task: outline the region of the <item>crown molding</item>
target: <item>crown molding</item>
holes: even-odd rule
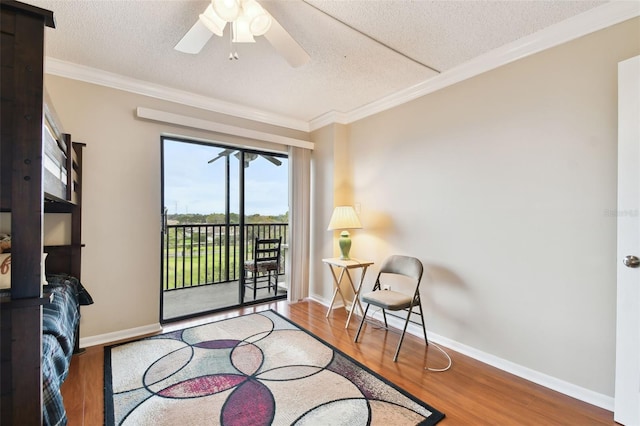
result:
[[[181,104],[259,122],[306,132],[310,132],[331,124],[348,124],[395,107],[523,58],[630,19],[640,16],[640,2],[633,0],[614,0],[603,5],[549,27],[529,36],[491,51],[459,66],[442,73],[437,76],[348,112],[330,111],[309,121],[301,120],[275,114],[224,101],[139,80],[46,56],[45,71],[48,74],[60,76]]]
[[[54,75],[138,94],[193,107],[255,121],[301,131],[309,132],[309,123],[305,121],[270,113],[245,106],[159,85],[86,66],[64,61],[50,57],[46,57],[45,64],[45,73]]]
[[[330,111],[314,119],[310,123],[310,131],[316,130],[328,125],[335,124],[348,124],[354,120],[350,120],[349,114],[336,111]]]
[[[491,51],[461,65],[444,72],[430,79],[346,113],[332,111],[310,121],[309,126],[311,131],[315,130],[333,122],[348,124],[395,107],[455,84],[523,58],[633,18],[640,16],[640,1],[614,0],[603,5],[566,20],[526,37]]]

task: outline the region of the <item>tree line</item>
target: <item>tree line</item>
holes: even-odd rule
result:
[[[180,224],[226,224],[225,213],[198,214],[194,213],[192,214],[187,213],[185,214],[168,214],[167,217],[168,220],[176,221]],[[288,222],[288,212],[280,215],[265,215],[255,214],[246,216],[245,221],[246,224],[286,223]],[[239,224],[239,214],[235,213],[230,213],[229,224]]]

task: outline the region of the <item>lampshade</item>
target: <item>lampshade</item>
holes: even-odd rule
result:
[[[334,210],[327,230],[346,229],[358,229],[362,228],[361,223],[353,207],[351,206],[337,206]]]
[[[209,4],[204,13],[199,15],[200,22],[205,25],[208,29],[216,35],[222,37],[224,28],[227,22],[219,17],[214,11],[212,6],[213,5]]]

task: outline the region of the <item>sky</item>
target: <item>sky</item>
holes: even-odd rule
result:
[[[166,139],[164,145],[164,202],[169,214],[200,213],[198,214],[225,213],[225,158],[220,158],[209,165],[208,161],[216,157],[224,148],[170,140]],[[288,163],[286,158],[277,158],[283,162],[280,166],[276,166],[259,155],[245,170],[245,215],[259,214],[264,215],[278,215],[286,213],[288,209]],[[231,155],[230,186],[231,212],[239,213],[239,166],[239,160]]]

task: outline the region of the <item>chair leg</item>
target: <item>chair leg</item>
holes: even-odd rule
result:
[[[257,297],[257,271],[253,272],[253,300],[255,301]]]
[[[427,335],[424,317],[423,313],[422,306],[420,306],[420,315],[423,331],[426,345],[428,346],[429,344],[427,337]]]
[[[356,334],[354,339],[354,343],[356,343],[362,328],[365,320],[366,319],[366,315],[370,306],[370,304],[367,304],[360,323]]]
[[[382,309],[383,316],[384,320],[385,328],[388,329],[388,327],[386,315],[386,310],[384,309]]]
[[[428,341],[425,322],[423,312],[419,290],[416,290],[416,293],[414,299],[414,303],[416,307],[420,309],[420,315],[422,327],[426,345],[428,346]]]
[[[246,276],[247,272],[245,269],[244,274],[244,275],[242,278],[241,288],[240,289],[241,299],[244,303],[244,299],[246,291]]]
[[[405,323],[395,354],[393,360],[395,363],[397,360],[398,356],[406,331],[410,317],[410,316],[412,312],[413,305],[414,304],[410,305],[409,309]]]

